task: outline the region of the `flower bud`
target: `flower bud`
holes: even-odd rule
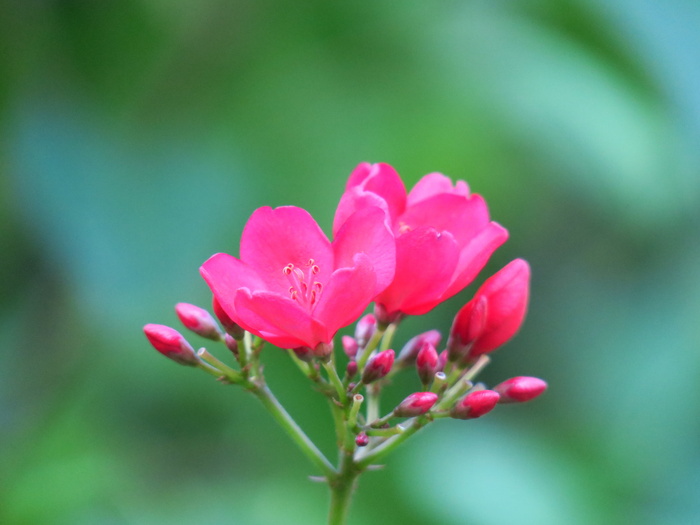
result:
[[[494,388],[501,396],[500,403],[525,402],[534,399],[543,393],[547,389],[547,384],[544,380],[533,377],[519,376],[507,380],[501,383]]]
[[[355,438],[355,442],[358,447],[364,447],[368,445],[369,443],[369,439],[368,435],[364,432],[360,432]]]
[[[430,342],[425,342],[416,357],[416,367],[420,380],[423,385],[429,385],[438,369],[439,359],[438,353]]]
[[[394,350],[385,350],[371,357],[366,365],[362,375],[362,382],[368,384],[385,376],[389,373],[393,365],[395,356]]]
[[[184,326],[193,332],[203,337],[214,340],[220,340],[221,334],[220,330],[216,322],[209,312],[197,306],[187,303],[177,303],[175,307],[176,313],[178,317]]]
[[[214,313],[224,328],[226,332],[239,341],[243,338],[245,331],[236,323],[228,315],[215,297],[213,297],[212,304]]]
[[[346,335],[341,338],[343,349],[348,358],[352,360],[355,358],[359,347],[357,340],[355,338]]]
[[[472,360],[501,346],[514,336],[522,324],[527,308],[529,292],[530,269],[528,263],[521,259],[516,259],[485,281],[476,293],[473,299],[460,310],[454,320],[449,345],[450,359]]]
[[[355,331],[355,338],[358,344],[359,345],[364,347],[373,335],[376,329],[376,317],[370,313],[363,316],[357,323]]]
[[[230,334],[226,333],[224,336],[224,340],[227,347],[234,355],[234,356],[238,357],[238,344],[237,340],[233,338]]]
[[[448,358],[448,350],[444,350],[439,354],[438,359],[438,371],[443,371],[447,362]]]
[[[436,349],[439,345],[442,337],[439,331],[435,330],[430,330],[414,337],[409,340],[399,353],[398,360],[405,362],[412,362],[425,343],[431,343]]]
[[[499,393],[491,390],[480,390],[469,393],[457,403],[450,412],[451,417],[457,419],[470,419],[477,418],[491,411],[495,407],[499,400]]]
[[[305,362],[309,362],[313,359],[314,355],[312,349],[307,346],[301,346],[293,349],[293,351],[297,357],[301,360]]]
[[[436,402],[438,398],[437,393],[427,392],[417,392],[410,395],[403,400],[394,411],[394,415],[397,417],[413,417],[424,414],[430,410]]]
[[[333,351],[333,347],[332,343],[327,343],[319,342],[313,350],[313,355],[323,360],[327,360],[331,355]]]
[[[346,369],[346,373],[349,379],[353,377],[357,374],[358,370],[358,366],[356,361],[350,361],[347,365]]]
[[[183,365],[192,366],[196,366],[200,362],[191,346],[179,332],[174,329],[167,326],[156,324],[148,324],[144,326],[145,334],[152,346],[162,354],[171,359]]]

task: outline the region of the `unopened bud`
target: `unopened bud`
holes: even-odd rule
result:
[[[237,358],[238,355],[238,344],[237,340],[233,338],[230,334],[226,333],[224,337],[224,340],[227,347]]]
[[[342,342],[343,350],[350,360],[354,359],[357,353],[359,347],[358,343],[356,339],[350,336],[342,336],[341,340]]]
[[[197,306],[187,303],[177,303],[175,307],[176,313],[178,317],[185,327],[197,334],[203,337],[214,340],[220,340],[221,332],[216,322],[209,312]]]
[[[491,411],[496,405],[500,397],[499,393],[492,390],[478,390],[468,394],[455,405],[450,412],[451,417],[457,419],[470,419],[477,418]]]
[[[432,380],[437,370],[438,370],[439,358],[438,354],[435,348],[430,342],[426,342],[420,350],[416,358],[416,369],[421,382],[424,385],[428,385]]]
[[[293,351],[297,357],[301,360],[305,362],[309,362],[314,358],[313,352],[311,348],[307,346],[299,346],[301,347],[294,348]]]
[[[355,331],[355,338],[358,344],[364,347],[373,335],[376,329],[376,317],[371,313],[363,316],[357,323]]]
[[[439,354],[438,359],[438,369],[439,371],[443,371],[447,362],[448,356],[448,350],[444,350]]]
[[[438,398],[437,393],[427,392],[417,392],[410,395],[403,400],[394,411],[394,415],[397,417],[414,417],[424,414],[430,410],[436,402]]]
[[[386,326],[388,324],[397,322],[401,320],[403,316],[402,312],[398,311],[392,312],[388,312],[385,307],[381,304],[375,303],[374,313],[377,321],[379,323]]]
[[[400,361],[410,363],[416,358],[418,353],[425,344],[428,343],[432,344],[434,348],[437,348],[440,344],[442,337],[440,332],[436,330],[431,330],[420,334],[410,339],[401,350],[397,359]]]
[[[501,383],[494,388],[501,396],[500,403],[523,402],[529,401],[541,395],[547,388],[547,383],[543,380],[535,377],[519,376],[507,380]]]
[[[394,350],[385,350],[377,354],[370,358],[362,374],[362,382],[368,384],[386,376],[390,371],[393,365],[395,356]]]
[[[369,443],[369,437],[365,432],[361,432],[355,437],[355,442],[358,447],[364,447],[368,445]]]
[[[313,350],[313,355],[318,358],[322,360],[327,360],[331,355],[333,351],[333,347],[332,343],[328,343],[320,342],[315,347]]]
[[[357,374],[358,370],[358,366],[356,361],[350,361],[347,366],[346,369],[346,373],[349,379],[353,377]]]
[[[237,323],[232,320],[215,297],[213,296],[212,305],[214,313],[224,328],[226,332],[239,341],[243,338],[245,331]]]
[[[167,326],[156,324],[148,324],[144,326],[144,332],[152,346],[162,354],[180,364],[190,366],[197,366],[200,362],[191,346],[181,334],[176,330]]]
[[[449,347],[451,360],[472,360],[501,346],[514,336],[520,327],[525,317],[529,295],[530,268],[527,262],[521,259],[516,259],[485,281],[477,291],[473,299],[462,308],[455,317],[451,332]]]

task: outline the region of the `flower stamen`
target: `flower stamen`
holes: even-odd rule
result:
[[[323,287],[322,283],[312,278],[320,272],[320,267],[316,265],[314,259],[309,259],[305,265],[305,269],[300,268],[291,263],[285,266],[282,271],[289,281],[291,285],[289,289],[290,297],[304,306],[311,307],[316,303],[322,291]]]

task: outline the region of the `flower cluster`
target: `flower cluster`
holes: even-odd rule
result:
[[[437,172],[426,175],[408,192],[396,171],[390,165],[361,163],[351,174],[334,216],[332,242],[305,210],[291,206],[257,209],[244,227],[238,257],[219,252],[206,261],[199,271],[213,293],[213,316],[200,307],[180,302],[175,311],[184,326],[202,337],[221,342],[232,352],[237,366],[227,365],[203,348],[197,351],[174,329],[160,325],[147,324],[144,331],[154,348],[180,364],[197,367],[230,384],[238,384],[257,396],[325,476],[334,494],[354,483],[355,477],[422,427],[440,418],[471,419],[483,416],[499,404],[529,401],[546,390],[546,382],[532,377],[513,377],[490,389],[474,380],[489,360],[488,355],[512,339],[525,318],[529,294],[530,267],[523,259],[516,259],[487,279],[456,316],[445,345],[436,329],[413,336],[398,353],[391,348],[394,334],[407,316],[423,315],[470,284],[509,235],[506,229],[490,219],[486,202],[462,181],[453,182]],[[282,408],[265,383],[260,357],[265,342],[287,350],[292,360],[328,399],[332,408],[341,459],[337,467],[332,465]],[[413,368],[419,388],[383,415],[380,410],[381,392],[395,374]],[[340,343],[348,362],[341,367],[333,345],[337,331],[357,321],[354,336],[343,336]],[[364,313],[372,302],[374,313]]]

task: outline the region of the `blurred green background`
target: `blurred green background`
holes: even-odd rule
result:
[[[386,461],[388,468],[363,476],[350,523],[455,524],[692,524],[700,521],[700,235],[700,4],[692,0],[532,0],[367,2],[204,0],[0,0],[0,524],[307,524],[324,522],[327,503],[326,487],[306,481],[315,472],[252,397],[161,358],[146,342],[140,327],[149,321],[177,326],[173,305],[180,300],[208,306],[210,293],[198,274],[199,264],[216,251],[236,252],[244,221],[257,206],[292,204],[308,208],[328,232],[347,175],[359,161],[392,163],[409,185],[433,170],[464,179],[489,202],[493,218],[511,230],[511,240],[499,250],[479,281],[515,257],[525,257],[533,267],[531,310],[520,335],[498,352],[484,377],[491,385],[513,375],[537,375],[550,381],[549,393],[533,404],[503,408],[477,422],[449,421],[427,428]],[[268,382],[324,450],[332,449],[331,421],[325,407],[282,353],[267,349]],[[454,314],[476,289],[472,287],[423,318],[408,319],[397,337],[399,345],[421,329],[448,329]],[[418,385],[407,378],[395,390],[397,397]]]

